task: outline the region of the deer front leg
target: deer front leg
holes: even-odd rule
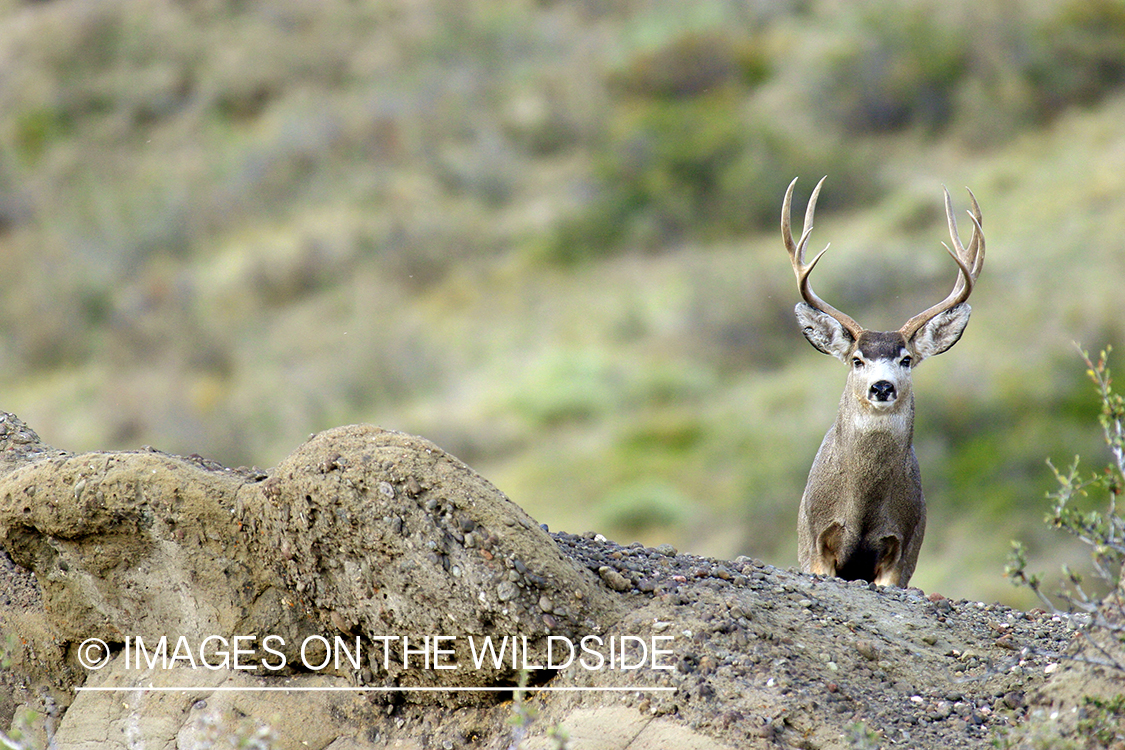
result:
[[[885,536],[881,543],[882,550],[875,567],[874,582],[878,585],[886,586],[887,585],[902,586],[902,568],[901,547],[898,536]]]
[[[836,577],[839,559],[838,555],[845,527],[836,522],[835,521],[817,535],[815,551],[810,562],[810,573],[832,577]]]

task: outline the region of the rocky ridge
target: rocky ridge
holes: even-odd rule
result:
[[[567,730],[570,748],[845,748],[864,741],[886,747],[990,747],[994,738],[1044,709],[1066,717],[1076,712],[1081,695],[1120,692],[1116,677],[1067,658],[1078,633],[1071,618],[794,573],[745,558],[725,562],[605,540],[597,534],[548,533],[486,480],[427,440],[362,425],[316,434],[272,471],[227,469],[199,457],[177,458],[153,450],[75,455],[49,447],[13,415],[1,414],[0,436],[0,623],[11,664],[0,680],[0,721],[64,748],[123,747],[198,748],[222,738],[265,738],[280,748],[549,748],[555,726]],[[152,646],[162,635],[191,649],[166,669],[137,660],[136,637]],[[517,658],[479,659],[485,638],[522,646]],[[364,661],[331,663],[327,653],[335,640],[363,647]],[[248,636],[247,665],[222,661],[222,643]],[[91,637],[107,644],[96,670],[83,650]],[[511,700],[522,671],[532,688],[521,704]],[[277,636],[273,652],[263,650],[264,634]],[[35,709],[38,718],[28,726],[22,708]]]

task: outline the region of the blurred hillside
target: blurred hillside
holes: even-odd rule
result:
[[[315,430],[364,421],[427,436],[471,464],[550,527],[728,557],[745,553],[782,566],[795,563],[795,511],[814,452],[834,416],[845,372],[805,343],[791,316],[798,294],[776,229],[784,186],[799,174],[799,208],[820,175],[828,174],[812,245],[834,244],[817,271],[817,292],[870,328],[891,328],[946,295],[956,275],[947,254],[940,185],[948,184],[961,217],[970,185],[983,207],[989,254],[963,341],[917,370],[917,447],[931,514],[915,584],[953,596],[1027,603],[1001,576],[1010,538],[1023,537],[1046,570],[1084,554],[1042,527],[1050,457],[1063,465],[1079,452],[1091,468],[1104,461],[1095,400],[1072,342],[1094,349],[1125,341],[1125,5],[1115,0],[1052,0],[840,3],[767,0],[513,2],[232,0],[0,0],[0,408],[19,414],[50,443],[70,450],[154,447],[239,464],[272,465]]]

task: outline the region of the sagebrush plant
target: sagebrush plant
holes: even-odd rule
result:
[[[1125,397],[1113,391],[1108,358],[1112,348],[1107,347],[1095,361],[1082,351],[1088,376],[1096,386],[1101,403],[1099,419],[1112,459],[1103,470],[1083,476],[1077,456],[1066,471],[1048,462],[1060,486],[1048,495],[1052,502],[1045,522],[1072,534],[1090,548],[1095,589],[1086,583],[1082,575],[1066,566],[1062,570],[1069,587],[1057,594],[1062,609],[1043,591],[1042,576],[1027,572],[1026,550],[1020,542],[1012,542],[1014,547],[1006,573],[1016,585],[1029,586],[1051,612],[1080,615],[1081,633],[1088,648],[1073,658],[1092,664],[1125,672],[1125,599],[1121,586],[1122,569],[1125,562],[1125,520],[1118,509],[1118,501],[1125,488]],[[1104,511],[1078,509],[1076,500],[1094,493],[1105,493],[1107,506]]]

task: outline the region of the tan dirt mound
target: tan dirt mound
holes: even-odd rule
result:
[[[1049,691],[1061,675],[1080,685],[1084,667],[1061,661],[1076,632],[1067,618],[805,575],[782,571],[749,559],[717,561],[634,544],[624,548],[594,535],[549,534],[487,481],[427,440],[368,426],[350,426],[315,435],[271,472],[226,469],[199,457],[182,458],[153,451],[71,454],[49,447],[13,415],[0,413],[0,606],[8,670],[0,671],[0,721],[61,748],[201,748],[221,743],[267,741],[280,748],[549,748],[556,727],[569,732],[571,749],[851,747],[869,730],[887,747],[985,747],[1041,704],[1067,711],[1078,699]],[[469,640],[527,644],[519,659],[482,660]],[[526,666],[532,686],[547,688],[516,706],[510,689]],[[335,640],[363,649],[360,663],[327,659]],[[592,648],[568,660],[565,647],[586,639]],[[104,640],[106,653],[88,649],[90,637]],[[447,636],[439,654],[432,638]],[[29,723],[21,708],[38,712]]]

